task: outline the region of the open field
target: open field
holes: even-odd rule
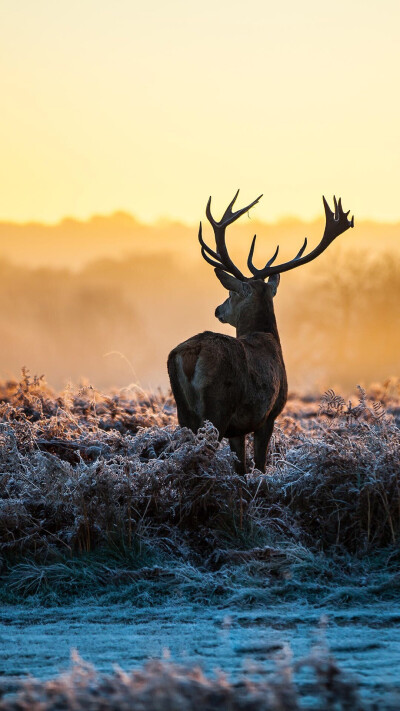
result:
[[[166,660],[151,660],[129,672],[118,666],[111,672],[101,671],[74,653],[69,669],[49,680],[27,679],[14,694],[7,693],[0,701],[0,711],[51,711],[55,709],[118,711],[122,709],[145,709],[149,711],[173,710],[190,711],[200,708],[209,711],[227,710],[236,711],[295,711],[317,709],[328,711],[385,711],[398,709],[399,689],[385,690],[385,695],[373,693],[366,698],[365,689],[360,692],[356,678],[341,667],[323,644],[316,645],[303,656],[295,660],[291,658],[289,649],[277,645],[278,652],[273,668],[263,662],[262,650],[267,654],[273,645],[264,642],[258,649],[257,661],[243,665],[236,677],[230,679],[218,668],[205,674],[199,665],[177,664]],[[232,650],[226,650],[232,657]]]
[[[393,603],[347,606],[317,606],[298,601],[245,608],[212,604],[169,604],[137,608],[128,601],[106,605],[86,600],[77,602],[63,606],[13,605],[3,606],[1,617],[0,693],[16,693],[26,682],[29,688],[22,696],[26,699],[40,699],[47,709],[55,698],[54,693],[69,694],[79,707],[105,691],[104,704],[119,703],[113,696],[121,680],[117,667],[138,672],[136,680],[147,678],[145,686],[149,693],[156,688],[167,697],[175,683],[170,677],[178,675],[183,686],[193,692],[193,699],[174,708],[192,708],[193,700],[200,691],[193,682],[201,667],[211,692],[217,691],[218,683],[209,681],[224,674],[228,698],[250,702],[252,692],[275,689],[281,700],[275,708],[293,708],[294,701],[313,704],[313,708],[330,708],[328,698],[335,708],[370,708],[367,704],[357,704],[359,699],[380,701],[379,709],[398,708],[398,704],[388,705],[390,700],[400,699],[400,643],[399,612]],[[137,704],[144,689],[128,682],[130,688],[118,689],[127,702],[133,696]],[[80,657],[95,667],[97,673],[79,660],[74,650],[79,650]],[[71,650],[74,666],[74,674],[58,677],[71,669]],[[104,675],[111,676],[108,686],[104,684]],[[32,676],[41,681],[32,683]]]
[[[400,383],[394,379],[374,391],[373,401],[363,390],[350,404],[330,391],[319,400],[291,397],[275,428],[266,476],[252,469],[250,446],[248,452],[250,473],[245,482],[234,472],[232,452],[226,442],[219,444],[216,430],[208,423],[196,434],[177,426],[174,404],[168,396],[140,392],[103,395],[90,388],[53,394],[42,381],[25,373],[21,381],[1,385],[1,494],[0,525],[3,580],[1,594],[5,600],[40,594],[44,599],[117,590],[118,597],[127,595],[137,603],[178,595],[186,600],[265,601],[279,597],[361,599],[372,595],[387,599],[397,595],[400,586],[398,544],[400,529]]]
[[[232,452],[209,423],[196,434],[177,426],[174,401],[167,395],[134,389],[103,394],[90,387],[70,388],[56,395],[43,381],[24,372],[20,381],[5,382],[0,385],[0,509],[2,626],[4,634],[0,689],[18,694],[4,697],[0,709],[53,708],[56,702],[76,708],[94,708],[99,694],[105,709],[120,708],[119,703],[149,703],[156,693],[175,708],[191,709],[203,702],[205,708],[277,709],[318,708],[368,709],[380,698],[380,708],[395,708],[400,683],[393,671],[400,648],[393,605],[400,592],[400,382],[394,378],[366,392],[360,389],[350,403],[331,391],[319,398],[291,396],[275,428],[266,475],[252,468],[250,441],[248,445],[249,473],[244,481],[234,473]],[[78,660],[69,673],[55,677],[56,669],[66,669],[69,650],[74,645],[97,666],[97,670]],[[322,614],[328,616],[330,625],[323,645],[312,642]],[[175,663],[155,662],[142,666],[149,657],[160,657],[167,646]],[[111,662],[134,669],[131,674],[109,671]],[[21,687],[19,681],[29,671],[40,678]],[[229,683],[210,673],[219,666],[229,675]],[[194,669],[200,659],[205,673]]]

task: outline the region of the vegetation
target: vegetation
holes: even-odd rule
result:
[[[357,404],[347,403],[331,390],[320,401],[292,396],[275,429],[266,476],[253,468],[245,481],[234,472],[233,456],[227,443],[219,443],[215,428],[209,422],[196,434],[177,426],[174,404],[169,396],[142,393],[102,395],[89,387],[54,394],[41,378],[32,378],[25,371],[20,381],[0,385],[0,533],[3,580],[1,591],[3,601],[37,594],[50,602],[76,594],[103,596],[108,601],[125,597],[139,603],[178,595],[189,600],[250,603],[279,596],[345,600],[397,596],[400,586],[398,544],[400,531],[400,381],[393,379],[371,391],[375,401],[360,388]]]
[[[207,678],[199,668],[185,668],[165,662],[151,661],[141,669],[127,673],[120,669],[109,675],[99,674],[91,665],[84,662],[75,654],[71,671],[47,682],[30,679],[22,684],[18,693],[0,700],[0,711],[44,711],[56,709],[83,711],[91,710],[116,711],[123,709],[145,709],[149,711],[172,709],[183,711],[229,709],[233,711],[296,711],[316,708],[330,710],[372,711],[379,706],[362,700],[358,693],[356,683],[340,668],[330,656],[320,650],[296,663],[288,661],[273,673],[252,681],[245,677],[237,683],[230,683],[222,674],[214,679]],[[304,691],[296,684],[298,673],[305,667],[309,667],[313,674],[312,682],[307,685],[305,702]],[[398,708],[395,698],[392,705],[385,703],[384,709]]]

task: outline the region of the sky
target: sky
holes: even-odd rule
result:
[[[56,222],[67,215],[86,220],[90,215],[124,210],[147,222],[166,217],[193,224],[202,216],[208,196],[212,193],[217,214],[240,187],[242,205],[265,193],[257,209],[256,219],[272,221],[291,214],[309,221],[322,213],[321,195],[339,194],[357,218],[390,221],[400,221],[400,101],[399,80],[400,58],[400,3],[396,0],[337,0],[334,4],[317,0],[201,0],[57,0],[0,0],[0,123],[0,220]]]

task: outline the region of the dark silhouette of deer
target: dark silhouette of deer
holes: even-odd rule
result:
[[[168,358],[168,369],[172,390],[176,401],[179,424],[196,432],[205,420],[211,421],[218,430],[220,438],[228,436],[231,448],[238,457],[237,472],[245,474],[245,435],[254,432],[254,459],[256,468],[265,472],[266,454],[276,418],[281,412],[287,400],[287,380],[273,304],[282,273],[298,267],[316,258],[342,233],[354,225],[354,217],[350,219],[334,196],[334,213],[323,196],[326,219],[325,229],[320,243],[310,252],[303,256],[307,243],[307,237],[295,258],[279,265],[274,264],[278,254],[279,245],[263,269],[257,269],[253,263],[256,235],[252,241],[247,263],[252,276],[245,277],[230,259],[225,240],[225,229],[257,203],[261,195],[249,205],[236,211],[232,212],[239,190],[218,223],[211,214],[211,196],[205,212],[215,234],[216,250],[211,249],[203,239],[201,222],[199,230],[202,257],[215,268],[215,274],[229,293],[227,300],[216,309],[215,315],[223,323],[228,323],[236,328],[236,338],[208,331],[195,335],[172,350]]]

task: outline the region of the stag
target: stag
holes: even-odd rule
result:
[[[208,201],[206,215],[214,231],[216,250],[211,249],[203,239],[201,222],[198,236],[203,258],[215,268],[215,275],[229,292],[229,297],[216,309],[215,314],[220,322],[229,324],[236,328],[236,337],[208,331],[193,336],[172,350],[168,358],[168,369],[172,390],[176,401],[179,424],[196,432],[205,420],[211,421],[218,430],[220,438],[228,437],[231,449],[237,456],[237,472],[243,476],[246,470],[245,435],[254,432],[254,462],[257,469],[265,473],[266,456],[275,421],[287,401],[287,378],[274,310],[273,299],[277,292],[281,273],[294,269],[315,259],[341,234],[354,225],[354,218],[348,219],[349,211],[344,213],[341,202],[334,197],[334,213],[323,196],[326,222],[321,242],[306,255],[307,238],[296,256],[288,262],[275,264],[280,246],[262,269],[257,269],[253,263],[256,235],[252,240],[247,263],[251,276],[244,276],[228,255],[225,238],[225,229],[259,202],[261,195],[249,205],[236,211],[232,210],[238,195],[238,191],[218,223],[211,214],[211,196]]]

